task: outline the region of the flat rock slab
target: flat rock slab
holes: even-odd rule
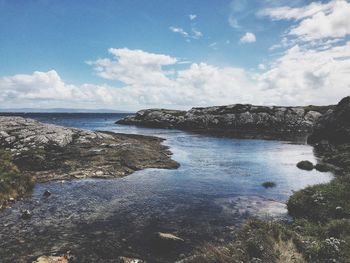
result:
[[[22,173],[28,173],[36,180],[42,180],[40,181],[61,179],[95,177],[102,178],[110,178],[124,176],[129,174],[137,170],[148,168],[160,168],[175,169],[180,165],[171,158],[171,153],[168,148],[162,144],[163,139],[149,136],[122,134],[117,134],[110,132],[97,132],[42,123],[36,120],[19,117],[0,117],[0,149],[5,149],[13,152],[14,158],[14,163],[18,166]]]

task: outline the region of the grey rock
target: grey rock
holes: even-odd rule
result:
[[[124,176],[141,169],[148,168],[167,168],[172,169],[176,168],[180,165],[171,159],[171,154],[167,146],[162,145],[163,139],[149,136],[121,134],[117,134],[110,132],[97,132],[65,127],[49,124],[45,124],[35,120],[12,116],[4,117],[0,117],[0,149],[7,149],[14,153],[14,162],[22,173],[29,174],[33,179],[43,181],[60,179],[95,177],[110,178]]]

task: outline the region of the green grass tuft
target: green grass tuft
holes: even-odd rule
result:
[[[267,181],[267,182],[262,183],[262,186],[266,188],[271,188],[276,187],[276,183],[275,183],[271,181]]]

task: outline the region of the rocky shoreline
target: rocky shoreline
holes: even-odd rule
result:
[[[248,104],[233,104],[233,105],[210,107],[193,108],[188,111],[171,110],[163,109],[149,109],[138,111],[135,115],[127,117],[117,121],[116,123],[121,124],[158,128],[173,128],[207,133],[217,135],[252,138],[281,139],[286,139],[296,135],[305,136],[311,133],[316,122],[319,118],[335,106],[316,106],[296,107],[256,106]]]
[[[319,164],[326,165],[335,175],[334,179],[328,183],[311,186],[296,192],[290,197],[287,203],[288,212],[292,217],[294,221],[290,224],[274,221],[248,220],[241,228],[231,242],[224,245],[207,244],[200,248],[199,252],[181,261],[182,263],[245,262],[258,262],[262,263],[279,262],[296,262],[300,263],[315,262],[349,262],[350,256],[350,142],[350,97],[345,97],[335,107],[330,109],[316,121],[312,134],[308,138],[308,143],[314,147],[315,153],[319,158]]]
[[[18,198],[26,191],[27,187],[22,187],[21,181],[27,186],[29,181],[43,181],[93,177],[98,178],[114,178],[128,175],[135,171],[147,168],[158,168],[175,169],[180,165],[171,158],[171,153],[166,145],[162,144],[163,139],[157,137],[126,134],[117,134],[110,132],[96,132],[41,123],[35,120],[18,117],[0,117],[0,149],[5,163],[10,165],[14,173],[11,177],[6,170],[0,172],[1,182],[0,204],[6,204],[6,200]]]

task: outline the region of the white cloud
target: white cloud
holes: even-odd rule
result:
[[[319,12],[312,16],[301,21],[299,25],[294,28],[290,31],[290,34],[298,36],[307,41],[328,38],[335,38],[344,37],[350,33],[350,3],[343,1],[336,1],[333,8],[329,14],[327,14],[324,12]]]
[[[177,59],[166,55],[150,53],[139,50],[131,50],[126,48],[118,49],[110,48],[109,52],[113,57],[113,59],[106,58],[102,59],[99,59],[92,63],[97,74],[102,78],[121,81],[128,85],[133,85],[137,84],[142,85],[167,85],[169,81],[164,72],[161,66],[172,65],[176,63]]]
[[[310,4],[306,6],[294,8],[287,6],[268,8],[261,10],[258,13],[259,16],[269,16],[271,19],[276,20],[299,20],[304,18],[313,16],[314,15],[319,12],[325,12],[329,13],[332,8],[334,4],[333,0],[330,3],[324,4],[320,2],[313,2]]]
[[[32,75],[21,74],[0,78],[0,99],[2,107],[33,107],[35,108],[39,106],[44,107],[76,107],[76,105],[91,107],[98,105],[105,105],[110,103],[115,100],[113,92],[113,89],[105,85],[101,86],[90,84],[84,84],[80,86],[67,84],[63,81],[55,70],[51,70],[47,72],[43,72],[35,71]]]
[[[267,16],[274,20],[295,20],[299,22],[289,31],[289,35],[298,37],[300,40],[307,41],[320,40],[320,39],[344,37],[350,34],[350,2],[343,0],[332,0],[331,2],[325,3],[318,2],[309,4],[309,5],[297,8],[286,7],[269,8],[258,12],[258,15]]]
[[[168,28],[172,31],[172,32],[177,33],[185,37],[187,37],[190,35],[183,29],[178,27],[174,27],[172,26]]]
[[[185,69],[178,70],[179,60],[168,55],[149,53],[141,50],[119,49],[109,49],[110,57],[99,59],[89,63],[100,77],[114,81],[124,82],[124,87],[118,88],[106,85],[98,85],[90,84],[76,85],[65,83],[56,71],[40,72],[4,77],[0,77],[0,102],[3,107],[44,107],[115,108],[130,110],[152,107],[186,108],[192,106],[202,106],[239,103],[247,103],[271,105],[330,104],[335,103],[350,93],[350,41],[346,44],[324,50],[306,50],[297,45],[287,50],[287,52],[267,67],[260,65],[260,72],[256,73],[233,67],[219,67],[203,63],[190,63],[187,67],[184,63]]]
[[[241,37],[240,42],[243,43],[251,43],[256,42],[256,38],[254,34],[250,32],[246,32],[248,33],[245,33],[245,35]]]
[[[197,18],[197,15],[195,14],[190,14],[189,17],[190,20],[193,20]]]
[[[177,33],[183,36],[188,41],[190,40],[187,38],[198,39],[200,38],[204,35],[200,31],[194,28],[192,28],[192,32],[191,34],[186,31],[183,29],[179,27],[174,27],[172,26],[168,28],[172,31],[172,32]]]
[[[240,28],[240,27],[236,18],[232,15],[230,15],[228,19],[229,24],[232,28],[236,29]]]
[[[259,64],[258,67],[260,70],[265,70],[266,68],[267,67],[263,64]]]
[[[350,73],[350,41],[344,45],[320,51],[314,50],[304,50],[297,45],[291,48],[272,65],[271,69],[257,76],[257,82],[260,86],[273,101],[279,101],[289,104],[311,104],[315,103],[324,105],[337,102],[341,98],[350,94],[350,80],[348,77]]]
[[[192,29],[193,34],[192,38],[197,39],[202,37],[203,36],[202,32],[199,31],[193,28]]]

